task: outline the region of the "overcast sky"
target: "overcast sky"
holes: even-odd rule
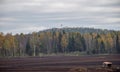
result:
[[[30,33],[30,32],[42,30],[50,28],[61,27],[61,24],[63,25],[62,27],[89,27],[96,28],[107,29],[120,30],[120,0],[0,0],[0,32],[5,32],[3,33],[12,32],[13,34],[18,33]]]

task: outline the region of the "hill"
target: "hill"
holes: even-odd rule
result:
[[[114,30],[101,29],[87,28],[81,28],[79,27],[75,28],[71,28],[65,27],[67,28],[56,28],[48,29],[43,31],[39,31],[39,33],[44,32],[60,32],[64,31],[68,33],[73,32],[80,32],[81,34],[88,33],[100,33],[98,34],[107,33],[114,32]]]

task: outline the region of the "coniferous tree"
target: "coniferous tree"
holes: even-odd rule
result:
[[[116,47],[117,53],[120,53],[120,46],[119,37],[117,33],[116,42]]]

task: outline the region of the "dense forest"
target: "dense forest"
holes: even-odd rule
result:
[[[37,32],[33,32],[29,34],[22,34],[24,33],[13,35],[10,33],[5,34],[1,32],[0,33],[0,55],[1,57],[10,56],[40,56],[46,54],[48,55],[53,54],[71,54],[78,51],[79,55],[83,53],[84,54],[88,55],[97,54],[116,54],[120,53],[120,31],[106,30],[97,29],[89,28],[52,28],[54,29],[50,29],[42,31]]]

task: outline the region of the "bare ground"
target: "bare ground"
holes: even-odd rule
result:
[[[91,72],[106,72],[104,71],[99,71],[101,70],[97,67],[101,67],[102,66],[102,62],[107,61],[111,61],[113,63],[113,67],[114,65],[116,66],[120,66],[120,55],[101,55],[97,56],[54,56],[38,57],[22,57],[6,58],[0,58],[0,72],[86,72],[84,71]],[[82,70],[81,68],[82,66]]]

